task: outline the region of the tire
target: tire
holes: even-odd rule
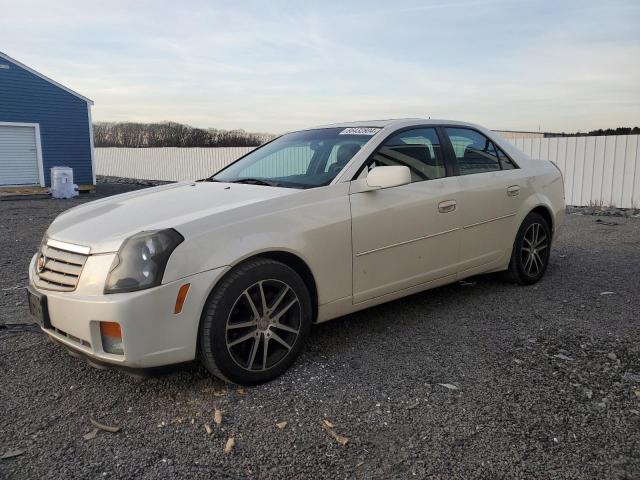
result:
[[[312,321],[312,305],[309,292],[302,278],[291,268],[280,262],[264,258],[256,258],[239,265],[226,275],[209,296],[202,315],[198,335],[198,355],[202,363],[210,373],[225,381],[247,386],[263,383],[278,377],[292,365],[302,351],[310,332]]]
[[[546,271],[548,265],[552,238],[550,228],[544,217],[532,211],[525,218],[518,231],[515,239],[509,267],[504,276],[506,280],[523,285],[531,285],[540,280]]]

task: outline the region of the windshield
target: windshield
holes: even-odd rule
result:
[[[351,159],[380,129],[369,127],[326,128],[289,133],[255,150],[212,177],[213,181],[247,183],[293,188],[312,188],[329,184]]]

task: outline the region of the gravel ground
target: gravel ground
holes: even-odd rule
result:
[[[0,478],[532,478],[640,478],[640,219],[569,215],[558,237],[546,277],[534,287],[509,286],[489,275],[441,288],[368,310],[314,328],[306,353],[286,375],[265,386],[241,389],[210,378],[195,364],[140,381],[114,371],[98,371],[53,345],[35,328],[7,324],[30,322],[22,288],[26,283],[26,266],[48,223],[60,212],[73,205],[136,186],[100,185],[97,194],[72,200],[28,200],[0,202],[0,324],[0,432],[0,456],[23,451],[18,457],[0,459]],[[93,429],[90,418],[121,427],[120,433],[99,432],[94,438],[83,438]],[[334,431],[350,440],[343,447],[321,426],[324,419],[334,424]],[[231,453],[222,452],[229,437],[237,443]],[[223,412],[220,426],[214,422],[214,410]],[[288,422],[281,431],[277,422]]]

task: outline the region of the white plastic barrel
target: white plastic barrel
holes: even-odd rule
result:
[[[73,168],[61,166],[51,167],[51,193],[54,198],[71,198],[78,195],[78,186],[73,183]]]

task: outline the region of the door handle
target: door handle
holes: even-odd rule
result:
[[[516,196],[518,195],[520,191],[520,187],[518,185],[514,185],[507,188],[507,192],[508,196]]]
[[[457,203],[456,200],[447,200],[439,203],[438,207],[438,211],[441,213],[447,213],[452,212],[456,210]]]

